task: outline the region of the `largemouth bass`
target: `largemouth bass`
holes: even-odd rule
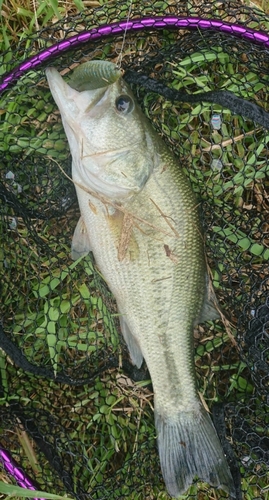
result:
[[[78,67],[68,85],[54,68],[47,69],[47,77],[52,94],[60,112],[72,155],[72,176],[75,184],[81,215],[73,238],[72,249],[73,259],[92,250],[97,265],[116,299],[120,317],[121,329],[133,362],[139,368],[145,358],[151,376],[154,392],[155,423],[162,472],[169,495],[176,497],[185,492],[195,477],[234,495],[233,481],[218,437],[209,415],[201,403],[196,384],[193,347],[193,328],[198,323],[217,316],[212,292],[206,270],[203,239],[195,196],[178,162],[167,148],[140,109],[130,89],[123,79],[120,71],[112,62],[92,61]]]

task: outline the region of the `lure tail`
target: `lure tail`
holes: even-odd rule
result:
[[[233,497],[235,497],[235,491],[232,477],[218,437],[209,415],[202,406],[198,412],[180,412],[176,418],[164,420],[155,410],[155,423],[158,435],[158,446],[162,472],[167,490],[172,497],[177,497],[185,492],[192,483],[195,477],[215,487],[220,488],[227,492]]]

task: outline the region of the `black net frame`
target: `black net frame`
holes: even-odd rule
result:
[[[121,51],[123,32],[69,49],[37,67],[31,66],[3,91],[1,99],[1,258],[1,325],[0,333],[2,386],[1,397],[1,444],[45,492],[66,494],[78,498],[168,498],[161,475],[156,447],[152,407],[152,389],[146,367],[139,371],[132,366],[125,344],[120,335],[117,313],[113,299],[90,257],[73,264],[68,253],[72,235],[79,214],[74,188],[61,169],[70,176],[70,155],[59,117],[44,76],[44,68],[49,64],[67,73],[77,64],[89,59],[101,58],[116,61]],[[251,491],[251,498],[265,498],[268,469],[268,334],[269,309],[268,286],[268,134],[265,113],[259,121],[260,107],[266,112],[268,107],[268,48],[261,44],[214,30],[152,29],[148,31],[127,32],[122,55],[122,66],[144,112],[178,158],[199,198],[206,239],[206,250],[216,292],[225,316],[224,320],[200,326],[195,332],[196,349],[195,354],[199,389],[211,411],[234,477],[238,499]],[[217,19],[262,32],[269,32],[269,19],[263,12],[236,2],[207,2],[202,5],[158,1],[152,2],[133,2],[131,18],[164,15]],[[122,20],[128,15],[123,1],[56,23],[2,56],[11,71],[24,59],[86,30]],[[254,106],[252,113],[243,116],[231,106],[218,103],[219,96],[191,104],[177,91],[193,95],[217,91],[229,91]],[[212,491],[207,485],[196,482],[185,498],[210,498]],[[216,498],[226,498],[226,494],[216,491]],[[167,98],[167,87],[175,93]]]

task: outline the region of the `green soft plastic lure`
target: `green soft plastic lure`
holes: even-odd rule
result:
[[[93,90],[109,86],[118,80],[122,75],[122,71],[114,64],[108,61],[95,61],[89,61],[80,65],[75,69],[71,78],[69,82],[69,86],[79,92],[89,90]]]

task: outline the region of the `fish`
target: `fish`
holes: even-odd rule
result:
[[[194,327],[198,324],[218,317],[216,299],[207,271],[203,234],[200,221],[198,203],[182,167],[140,108],[120,69],[111,61],[92,60],[78,66],[67,83],[55,68],[47,68],[46,75],[52,95],[59,109],[72,156],[72,177],[76,190],[81,215],[74,233],[72,244],[73,260],[92,251],[97,266],[116,300],[120,321],[120,327],[134,365],[140,368],[144,359],[150,372],[154,393],[154,410],[158,449],[162,473],[168,494],[173,497],[181,496],[196,478],[236,496],[232,476],[218,436],[208,412],[202,403],[197,388],[194,359]]]

